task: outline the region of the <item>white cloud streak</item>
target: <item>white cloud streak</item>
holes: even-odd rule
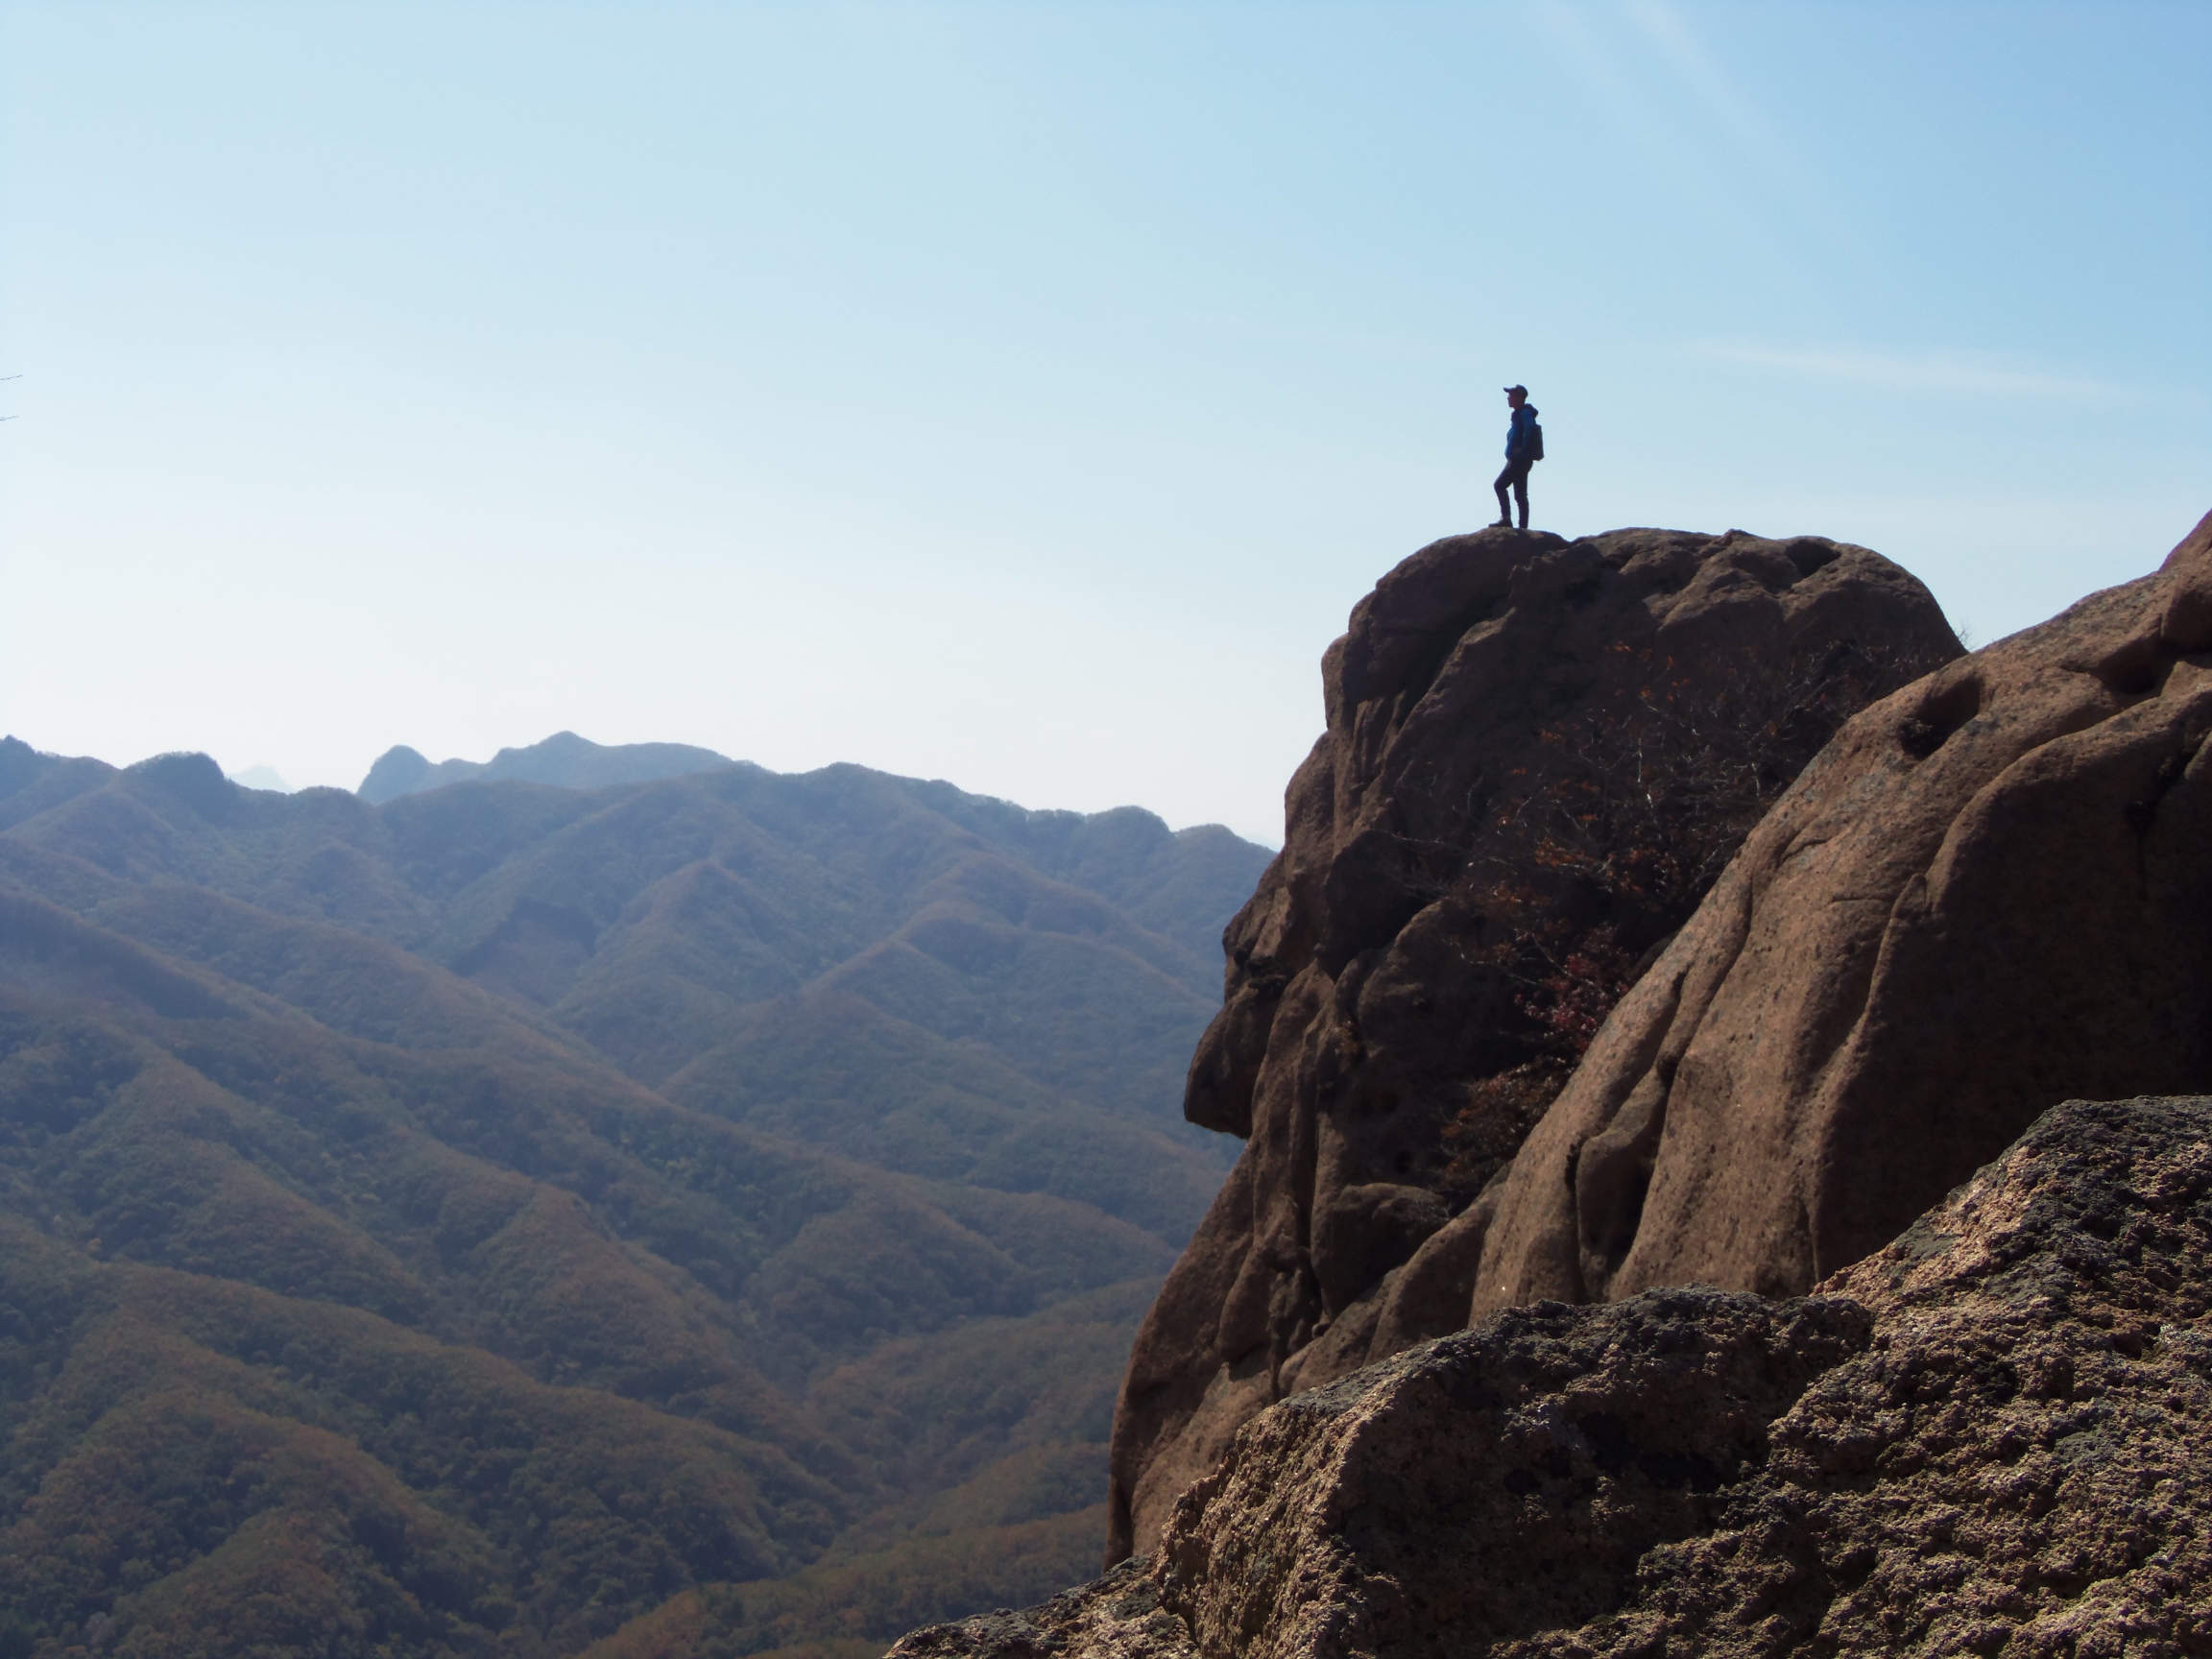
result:
[[[1698,38],[1677,8],[1664,0],[1629,0],[1624,9],[1629,19],[1671,64],[1719,124],[1731,135],[1739,151],[1777,180],[1789,180],[1795,172],[1781,141],[1755,107]]]
[[[1552,0],[1533,13],[1565,65],[1581,82],[1597,113],[1622,131],[1629,156],[1676,195],[1684,206],[1708,215],[1717,234],[1779,249],[1829,246],[1837,240],[1837,228],[1821,189],[1677,7],[1661,0]]]

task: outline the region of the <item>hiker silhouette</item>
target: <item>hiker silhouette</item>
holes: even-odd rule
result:
[[[1505,447],[1506,465],[1494,481],[1501,515],[1496,526],[1513,528],[1512,503],[1508,499],[1509,488],[1519,510],[1519,529],[1527,529],[1529,513],[1527,484],[1530,467],[1543,457],[1542,428],[1537,424],[1537,408],[1527,401],[1527,389],[1516,384],[1504,389],[1511,416]]]

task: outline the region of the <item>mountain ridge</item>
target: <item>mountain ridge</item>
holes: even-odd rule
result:
[[[513,780],[580,789],[651,781],[727,766],[751,765],[692,745],[661,742],[602,746],[565,730],[530,746],[501,748],[489,762],[472,762],[453,757],[434,764],[413,747],[396,744],[376,759],[355,792],[373,805],[405,795],[470,780]]]
[[[45,755],[0,743],[0,1654],[216,1654],[340,1626],[422,1655],[569,1653],[670,1601],[734,1581],[775,1582],[776,1628],[808,1641],[870,1618],[887,1641],[902,1617],[871,1587],[957,1556],[982,1599],[1024,1598],[1077,1576],[1096,1546],[1113,1381],[1138,1312],[1220,1177],[1209,1137],[1175,1120],[1172,1082],[1214,1000],[1189,895],[1224,920],[1268,855],[1219,831],[1176,835],[1148,813],[1046,814],[850,766],[793,780],[739,766],[584,792],[510,779],[467,781],[373,805],[344,791],[251,792],[192,754],[118,768]],[[1063,1055],[1038,1029],[1092,1022],[1102,1042]]]

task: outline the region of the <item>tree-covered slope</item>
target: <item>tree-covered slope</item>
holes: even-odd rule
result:
[[[1168,929],[1218,928],[1265,857],[1134,814],[1037,814],[851,768],[791,781],[742,768],[586,794],[514,782],[469,783],[372,805],[328,790],[285,797],[236,789],[197,756],[118,770],[37,755],[0,748],[0,1659],[83,1646],[119,1653],[561,1653],[694,1625],[733,1651],[894,1635],[913,1615],[1033,1595],[1082,1575],[1103,1527],[1096,1501],[1113,1390],[1133,1323],[1218,1178],[1219,1163],[1173,1118],[1174,1075],[1212,993],[1199,954]]]

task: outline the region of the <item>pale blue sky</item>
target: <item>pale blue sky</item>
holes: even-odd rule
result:
[[[1506,381],[1530,385],[1552,454],[1535,472],[1537,524],[1573,535],[1633,523],[1847,538],[1902,559],[1984,642],[2153,565],[2212,497],[2212,5],[1198,5],[116,4],[0,2],[0,726],[42,747],[127,761],[172,747],[349,787],[390,743],[472,758],[569,727],[600,741],[688,740],[787,770],[846,758],[1047,806],[1142,805],[1277,841],[1282,785],[1320,727],[1317,657],[1376,576],[1425,541],[1490,517]]]

